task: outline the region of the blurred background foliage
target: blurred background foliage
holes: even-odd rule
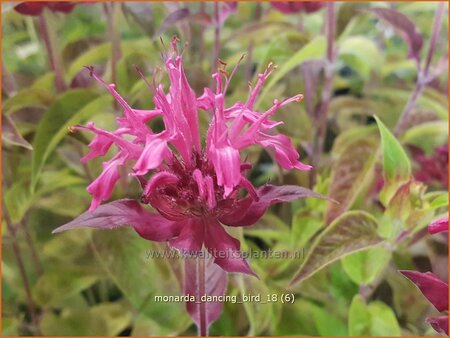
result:
[[[321,104],[324,82],[323,62],[326,52],[325,7],[313,13],[283,14],[266,3],[242,2],[220,27],[220,57],[231,69],[245,52],[246,56],[229,87],[227,104],[247,98],[248,82],[253,82],[270,61],[278,65],[257,102],[261,112],[276,99],[304,93],[304,102],[284,107],[275,119],[286,122],[279,128],[297,144],[303,162],[314,163],[313,174],[297,171],[285,172],[275,165],[270,154],[255,148],[247,156],[255,164],[250,176],[253,183],[298,184],[340,200],[338,207],[321,200],[310,200],[274,207],[254,226],[233,235],[245,237],[242,249],[313,252],[311,243],[329,223],[342,221],[340,227],[355,226],[335,218],[352,210],[378,224],[378,231],[386,239],[381,245],[344,257],[312,257],[328,265],[303,282],[287,290],[289,283],[305,259],[253,259],[249,262],[261,279],[235,274],[230,277],[228,295],[295,293],[296,303],[240,304],[226,303],[221,317],[211,326],[210,335],[433,335],[433,331],[423,319],[435,312],[414,285],[397,273],[398,269],[431,271],[447,282],[448,247],[446,237],[428,237],[425,227],[435,217],[446,214],[448,203],[448,81],[446,67],[424,90],[412,112],[405,131],[395,140],[387,130],[382,146],[373,115],[377,115],[389,130],[393,130],[417,82],[416,62],[408,56],[408,45],[394,29],[367,10],[373,7],[393,8],[408,16],[423,36],[424,46],[420,52],[424,61],[432,30],[437,2],[369,3],[336,3],[336,58],[332,71],[332,95],[328,105],[322,157],[314,159],[313,143],[318,130],[313,108]],[[186,72],[192,86],[199,95],[211,82],[215,35],[213,3],[79,3],[70,14],[44,10],[40,18],[17,13],[12,3],[2,3],[2,164],[2,208],[2,335],[196,335],[195,328],[181,303],[155,303],[153,296],[182,294],[180,261],[146,258],[146,250],[163,250],[165,245],[142,241],[132,230],[122,229],[108,232],[80,230],[54,235],[50,231],[85,211],[91,201],[85,187],[101,170],[100,158],[82,166],[80,160],[92,135],[66,132],[69,126],[93,120],[101,128],[112,129],[120,112],[107,92],[90,78],[85,66],[93,66],[108,81],[115,82],[120,93],[136,108],[153,108],[152,94],[135,71],[134,64],[149,78],[162,65],[160,36],[166,45],[175,33],[183,43],[189,42],[184,54]],[[382,171],[391,170],[396,174],[401,165],[410,166],[415,177],[404,195],[392,200],[379,194],[383,181]],[[447,11],[431,65],[439,64],[448,53]],[[139,197],[139,184],[126,176],[112,198]],[[53,50],[53,63],[59,63],[62,86],[55,86],[55,76],[43,33],[44,27]],[[209,118],[203,113],[200,118],[205,131]],[[397,160],[385,163],[390,156]]]

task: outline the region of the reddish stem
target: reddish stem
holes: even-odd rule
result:
[[[199,255],[196,259],[197,259],[198,279],[198,287],[200,299],[206,293],[205,276],[205,259],[203,255]],[[199,307],[200,322],[199,329],[199,336],[205,337],[208,336],[208,326],[206,318],[206,303],[200,300]]]
[[[445,2],[440,2],[436,10],[435,15],[430,43],[425,63],[423,70],[420,69],[420,65],[418,65],[416,86],[404,108],[401,114],[394,133],[397,136],[401,135],[406,127],[410,117],[412,111],[416,105],[417,101],[421,95],[427,84],[427,80],[431,63],[436,47],[442,26],[442,22],[445,6]]]
[[[63,92],[66,88],[63,75],[62,66],[60,55],[56,50],[56,44],[54,40],[54,32],[49,32],[49,26],[47,25],[46,10],[45,10],[39,15],[38,20],[39,30],[43,39],[46,48],[50,66],[55,76],[55,86],[58,93]]]

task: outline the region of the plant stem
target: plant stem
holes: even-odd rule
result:
[[[26,223],[24,222],[20,222],[20,226],[24,231],[27,244],[30,250],[31,256],[33,263],[35,269],[38,276],[43,274],[43,270],[41,262],[39,256],[38,251],[37,251],[35,246],[34,241],[31,235],[28,227]]]
[[[55,47],[59,45],[56,40],[56,34],[50,27],[47,23],[49,20],[47,10],[43,9],[45,10],[39,15],[38,20],[39,30],[43,39],[46,48],[50,66],[55,76],[55,86],[58,93],[63,92],[66,88],[63,75],[62,66],[62,62],[59,51],[58,53]]]
[[[221,29],[219,21],[219,2],[214,2],[214,26],[215,30],[214,35],[214,46],[213,53],[212,68],[213,74],[216,70],[217,62],[218,62],[220,55],[220,50],[221,46],[220,43]]]
[[[115,24],[116,12],[116,4],[113,2],[108,2],[104,4],[104,8],[107,20],[108,36],[111,42],[112,47],[111,68],[111,82],[116,84],[117,80],[117,64],[121,57],[121,53],[120,36]]]
[[[198,280],[198,284],[199,296],[201,297],[206,294],[205,275],[205,257],[202,255],[200,255],[196,258],[197,260]],[[200,300],[199,307],[200,322],[199,329],[199,336],[205,337],[208,336],[208,330],[206,316],[206,306],[205,302],[201,301]]]
[[[327,115],[329,103],[332,97],[333,83],[333,71],[335,59],[334,47],[335,29],[335,5],[332,1],[327,4],[326,28],[327,40],[327,50],[324,68],[324,85],[323,85],[321,101],[315,112],[315,117],[317,128],[313,143],[313,149],[311,163],[312,161],[313,169],[311,170],[310,183],[312,187],[315,183],[317,169],[323,149],[327,128]]]
[[[416,105],[417,101],[428,83],[428,77],[431,63],[436,47],[442,26],[442,22],[445,6],[445,2],[440,2],[436,10],[430,43],[428,51],[423,70],[420,68],[420,64],[417,65],[417,79],[415,88],[404,108],[400,116],[400,118],[395,128],[394,134],[397,136],[401,135],[408,123],[412,111]]]
[[[7,69],[5,65],[3,59],[2,62],[2,80],[3,88],[8,96],[13,96],[17,91],[17,84],[13,75]]]
[[[28,311],[29,311],[33,326],[34,326],[36,335],[40,335],[39,331],[39,327],[36,315],[36,308],[33,301],[31,289],[29,281],[26,272],[25,266],[17,240],[16,231],[17,233],[17,228],[14,226],[4,203],[2,203],[2,214],[4,219],[7,226],[8,232],[10,233],[12,240],[12,247],[15,259],[16,259],[22,281],[24,285],[27,301]]]

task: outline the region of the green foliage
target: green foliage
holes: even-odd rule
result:
[[[348,324],[350,336],[400,336],[401,334],[400,328],[394,313],[391,308],[382,302],[376,301],[370,303],[366,305],[363,299],[357,294],[353,299],[349,313],[349,319]]]
[[[383,240],[377,235],[378,225],[376,219],[368,213],[361,211],[351,211],[342,215],[332,222],[317,238],[311,246],[307,257],[292,281],[292,284],[301,282],[307,278],[311,277],[314,273],[333,262],[354,252],[379,244]]]
[[[375,247],[352,254],[343,258],[342,261],[342,265],[345,271],[354,282],[360,285],[367,285],[372,284],[375,280],[386,267],[391,257],[391,254],[387,248],[383,247]]]
[[[383,158],[383,176],[385,180],[385,185],[380,195],[381,201],[386,205],[399,187],[402,184],[411,178],[411,165],[408,157],[405,151],[401,145],[391,132],[387,128],[379,118],[375,116],[376,121],[380,132]]]

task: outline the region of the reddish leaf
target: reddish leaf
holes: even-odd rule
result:
[[[44,2],[22,2],[15,6],[14,9],[19,13],[25,15],[36,16],[40,15],[43,9],[46,5],[46,3]]]
[[[254,224],[265,212],[269,206],[278,203],[293,201],[297,199],[309,197],[328,199],[327,197],[303,187],[291,185],[277,186],[267,184],[257,189],[257,193],[260,198],[258,201],[254,201],[252,197],[248,196],[238,202],[239,205],[234,208],[232,212],[221,217],[219,220],[223,223],[230,226],[246,226]]]
[[[185,295],[195,296],[195,302],[186,302],[186,307],[188,312],[195,323],[200,329],[201,321],[204,321],[207,327],[218,318],[222,310],[224,302],[202,302],[201,296],[221,296],[225,295],[227,286],[227,273],[216,264],[213,263],[213,259],[209,258],[205,255],[200,255],[196,258],[188,257],[185,260],[185,274],[184,285]],[[201,265],[204,264],[204,271]]]
[[[423,45],[423,39],[422,35],[419,31],[414,23],[407,17],[403,14],[393,9],[385,8],[373,8],[369,10],[374,13],[378,18],[383,20],[387,22],[392,25],[401,37],[408,43],[409,47],[409,57],[416,59],[418,62],[420,59],[420,52]]]
[[[415,284],[419,288],[422,293],[435,307],[439,311],[448,311],[448,285],[439,279],[433,274],[430,272],[423,273],[415,271],[400,270],[399,272],[401,273]]]
[[[448,316],[441,316],[439,317],[431,317],[427,318],[427,322],[432,326],[435,331],[441,334],[449,336],[448,335],[448,329],[449,325],[448,320]]]
[[[84,213],[72,221],[64,225],[59,227],[52,232],[55,233],[78,228],[88,227],[102,229],[111,229],[127,225],[132,226],[139,235],[147,240],[160,241],[166,241],[178,235],[183,224],[167,220],[158,214],[150,212],[143,208],[136,200],[124,199],[101,205],[93,211],[89,211]]]
[[[169,14],[162,23],[154,35],[154,39],[160,36],[168,29],[173,26],[177,23],[187,18],[190,14],[190,10],[187,8],[182,8],[180,9],[175,11]]]
[[[24,139],[17,129],[14,122],[9,115],[5,115],[3,116],[2,117],[2,139],[7,143],[23,147],[27,149],[32,150],[33,149],[31,145]]]
[[[335,219],[350,208],[363,187],[363,183],[365,178],[368,174],[374,163],[374,157],[378,144],[370,139],[360,139],[349,144],[342,152],[337,160],[332,167],[331,182],[328,195],[339,202],[339,204],[334,203],[330,203],[325,216],[326,224],[330,224]]]

